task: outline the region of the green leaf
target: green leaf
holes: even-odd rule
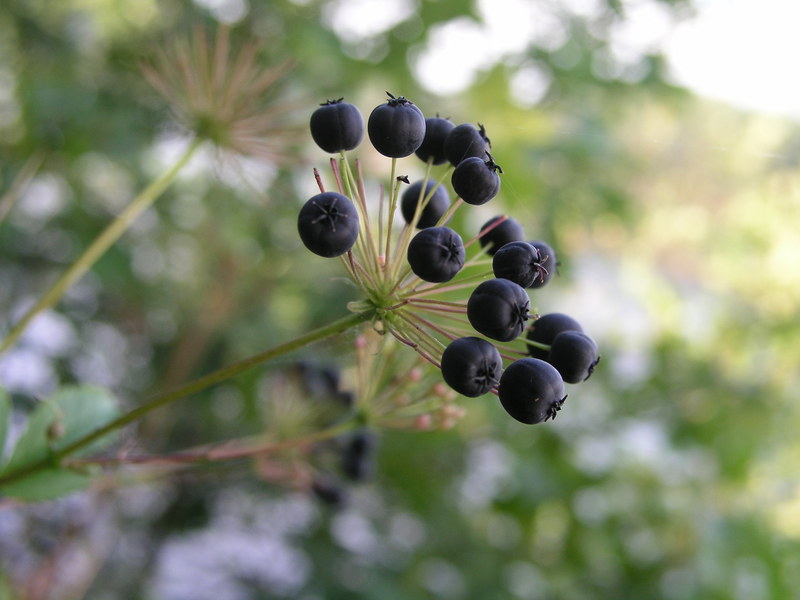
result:
[[[117,417],[119,413],[117,401],[107,390],[94,386],[85,385],[61,388],[50,398],[50,402],[55,406],[59,415],[56,423],[59,436],[52,440],[51,447],[53,451],[58,451],[107,424]],[[75,454],[77,456],[95,452],[106,446],[114,439],[110,433]]]
[[[25,430],[16,443],[9,460],[0,474],[10,473],[46,459],[51,452],[48,443],[48,431],[58,415],[50,402],[41,402],[30,416]]]
[[[25,430],[15,445],[9,461],[0,471],[0,476],[12,476],[16,471],[42,466],[4,485],[0,489],[4,495],[31,501],[55,498],[86,487],[92,481],[89,475],[62,468],[47,461],[55,453],[112,421],[118,414],[117,402],[107,390],[94,386],[69,386],[58,390],[31,413]],[[76,456],[101,449],[112,440],[110,433],[77,452]]]
[[[0,388],[0,471],[4,463],[4,452],[12,406],[10,398],[5,389]]]
[[[1,489],[4,495],[20,500],[32,502],[50,500],[84,489],[91,483],[93,479],[91,475],[66,469],[52,468],[47,468],[42,470],[38,470],[16,481],[7,484]]]

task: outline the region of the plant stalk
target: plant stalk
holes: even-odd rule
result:
[[[88,271],[107,250],[130,226],[139,215],[150,206],[166,189],[171,184],[199,147],[203,141],[197,138],[171,167],[148,185],[94,240],[78,259],[62,275],[28,311],[10,331],[0,345],[0,355],[19,339],[33,319],[39,314],[55,305],[69,288]]]

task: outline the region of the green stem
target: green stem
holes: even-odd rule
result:
[[[146,187],[106,228],[81,255],[9,332],[0,345],[0,354],[12,346],[20,337],[33,319],[39,314],[55,305],[72,285],[85,274],[120,236],[126,231],[136,218],[156,200],[174,180],[181,170],[200,146],[201,140],[194,141],[172,167],[163,173]]]
[[[157,395],[102,427],[78,439],[43,460],[0,477],[0,486],[22,478],[41,469],[57,464],[66,457],[88,446],[100,438],[127,425],[140,419],[147,414],[178,399],[197,393],[205,389],[242,373],[254,367],[311,344],[344,332],[370,319],[373,315],[372,310],[349,315],[282,344],[226,366],[172,390]]]

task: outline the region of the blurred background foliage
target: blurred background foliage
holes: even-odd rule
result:
[[[523,224],[529,237],[549,240],[561,256],[560,277],[531,297],[539,312],[563,311],[576,317],[601,345],[603,361],[591,380],[573,390],[557,421],[530,428],[512,421],[488,398],[459,400],[467,415],[453,428],[440,431],[381,431],[371,480],[344,486],[348,499],[336,508],[280,480],[298,458],[274,465],[248,461],[185,469],[134,467],[111,470],[91,491],[28,507],[0,499],[0,597],[29,599],[192,598],[449,598],[770,599],[800,595],[800,494],[797,431],[800,181],[798,124],[699,99],[671,82],[656,39],[629,48],[621,37],[631,11],[645,4],[672,24],[693,15],[689,1],[605,2],[373,0],[5,0],[0,11],[0,193],[7,194],[20,172],[36,170],[0,226],[0,320],[6,329],[130,199],[170,162],[181,134],[168,108],[141,75],[140,65],[159,47],[201,24],[210,30],[231,23],[233,41],[258,39],[265,68],[291,58],[295,66],[280,87],[297,109],[288,119],[304,136],[282,164],[203,154],[55,308],[37,319],[20,342],[0,359],[0,384],[12,395],[17,428],[35,402],[63,384],[86,381],[108,387],[130,408],[147,396],[341,317],[355,292],[332,273],[329,262],[305,252],[295,235],[296,210],[314,189],[312,167],[326,168],[328,160],[304,135],[308,116],[320,101],[343,96],[367,113],[391,92],[413,99],[425,113],[485,125],[504,173],[501,198],[459,217],[461,231],[476,231],[488,217],[507,211]],[[313,364],[339,370],[343,389],[354,390],[354,335],[344,335],[157,412],[128,433],[128,448],[156,453],[268,430],[284,404],[324,413],[329,405]],[[524,44],[487,44],[486,32],[506,28],[509,17],[532,27]],[[415,356],[401,352],[386,385],[407,387]],[[361,149],[367,175],[381,182],[389,163]],[[445,53],[453,35],[474,36],[473,50],[462,57]],[[336,471],[336,441],[313,458],[320,467]],[[437,60],[466,79],[437,82]],[[424,368],[420,387],[437,380]]]

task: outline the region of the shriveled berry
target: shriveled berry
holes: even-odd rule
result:
[[[555,312],[542,315],[532,322],[528,329],[526,338],[533,342],[549,346],[557,335],[564,331],[577,331],[582,332],[583,328],[575,319],[565,314]],[[532,357],[546,360],[549,353],[549,348],[545,349],[539,348],[533,345],[528,345],[528,352]]]
[[[579,383],[589,378],[600,359],[598,348],[593,339],[583,332],[575,331],[562,331],[553,339],[547,361],[555,367],[561,375],[564,381],[568,383]]]
[[[518,241],[506,244],[494,254],[492,265],[495,277],[510,280],[523,287],[531,287],[534,282],[544,276],[547,271],[543,265],[543,261],[538,249],[528,242]]]
[[[484,248],[488,247],[487,253],[492,256],[503,246],[508,243],[515,241],[523,241],[525,238],[524,231],[521,224],[511,217],[503,215],[498,215],[489,220],[481,227],[479,235],[480,245]],[[499,220],[499,224],[495,225]]]
[[[448,134],[454,129],[455,125],[448,119],[436,116],[437,117],[429,117],[425,120],[426,126],[425,134],[422,143],[415,153],[422,161],[426,162],[430,161],[434,165],[438,165],[448,161],[444,152],[444,142]]]
[[[500,188],[500,179],[498,173],[503,171],[491,158],[486,159],[473,156],[465,159],[456,166],[451,177],[451,183],[456,194],[469,204],[474,205],[480,205],[484,204],[496,196]]]
[[[423,194],[423,181],[421,180],[410,185],[403,193],[401,197],[401,212],[406,223],[411,224],[418,204],[428,199],[422,210],[416,227],[422,229],[435,226],[450,206],[450,197],[446,188],[442,185],[438,185],[433,181],[427,181]]]
[[[309,199],[300,211],[298,219],[298,232],[303,243],[311,252],[324,257],[334,257],[345,253],[352,248],[359,234],[359,222],[356,208],[352,202],[344,195],[334,192],[324,192]]]
[[[515,419],[526,424],[535,424],[555,418],[566,397],[564,383],[558,371],[547,362],[533,358],[523,358],[512,363],[505,369],[500,379],[498,390],[499,399],[504,409]]]
[[[396,98],[387,92],[389,100],[385,103],[376,107],[369,116],[367,124],[368,135],[372,144],[379,153],[387,157],[398,158],[409,156],[417,150],[424,139],[426,127],[425,118],[420,109],[412,102],[401,96]]]
[[[453,128],[448,134],[444,141],[443,151],[447,159],[453,166],[457,166],[460,162],[470,157],[476,157],[485,160],[487,151],[490,150],[490,145],[483,126],[479,124],[479,129],[469,123],[464,123]]]
[[[506,279],[490,279],[479,284],[472,293],[467,303],[467,317],[475,330],[490,338],[500,341],[510,341],[518,337],[522,332],[529,317],[530,301],[526,291],[519,285]]]
[[[489,342],[481,338],[471,336],[459,338],[450,343],[444,351],[441,360],[441,368],[443,377],[446,383],[457,392],[468,397],[478,397],[490,391],[499,381],[502,370],[502,359],[497,349]]]
[[[451,228],[443,226],[424,228],[412,238],[409,244],[407,255],[408,262],[413,272],[424,281],[440,283],[448,281],[454,277],[464,265],[466,254],[462,238]]]
[[[540,267],[538,275],[530,285],[525,287],[539,288],[547,284],[556,272],[557,262],[556,253],[550,245],[543,241],[537,240],[530,242],[538,251],[540,259]]]
[[[310,121],[310,129],[312,137],[317,145],[326,152],[335,153],[354,149],[360,144],[364,133],[364,122],[362,114],[357,107],[340,99],[330,100],[323,104],[312,113]]]

